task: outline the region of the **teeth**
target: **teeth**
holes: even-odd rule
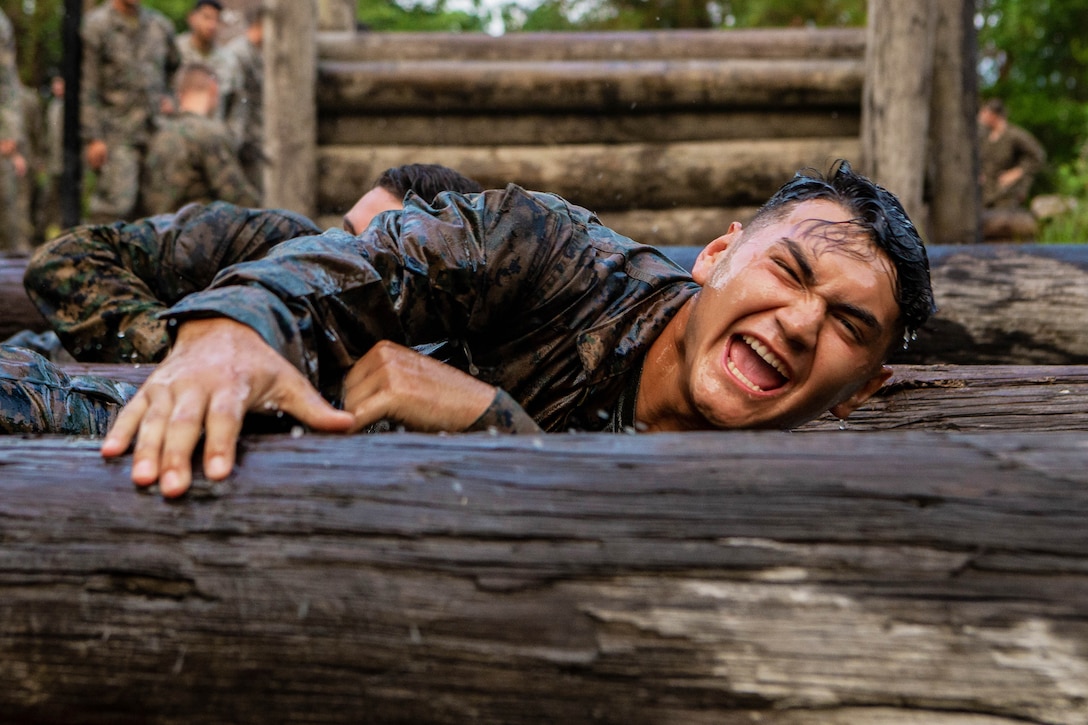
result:
[[[788,370],[783,362],[768,348],[756,339],[748,335],[742,335],[742,338],[761,358],[788,380],[789,376]]]
[[[751,389],[756,392],[762,392],[762,388],[751,381],[736,367],[734,363],[730,360],[727,365],[727,366],[731,373],[735,376]]]

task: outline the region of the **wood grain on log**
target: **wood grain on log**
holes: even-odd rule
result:
[[[0,632],[0,709],[12,723],[369,722],[381,723],[720,722],[978,725],[1033,723],[1082,725],[1088,718],[1088,460],[1082,434],[836,433],[733,433],[648,435],[457,436],[249,437],[236,473],[224,484],[201,483],[188,499],[173,503],[132,492],[125,462],[103,463],[94,442],[56,438],[0,440],[0,587],[4,602]]]
[[[552,114],[516,113],[477,114],[407,113],[383,115],[339,115],[332,109],[324,109],[318,121],[319,143],[329,145],[491,146],[596,143],[633,143],[734,140],[759,138],[834,137],[857,136],[860,128],[859,110],[856,105],[843,108],[721,111],[657,113],[589,114],[560,113]]]
[[[487,61],[406,61],[342,62],[321,60],[318,65],[317,100],[319,108],[348,113],[417,112],[424,108],[435,112],[553,111],[612,112],[669,109],[759,107],[842,107],[859,103],[865,73],[862,59],[785,61],[736,59],[723,61],[703,60],[596,62],[585,61],[520,63]]]
[[[850,138],[787,139],[663,144],[594,144],[562,146],[513,146],[481,149],[477,147],[383,146],[321,147],[318,151],[318,204],[322,214],[343,214],[384,169],[406,163],[437,163],[450,166],[477,180],[486,188],[501,188],[511,181],[530,189],[551,191],[594,211],[668,208],[678,206],[741,206],[762,203],[801,167],[827,169],[834,160],[856,156],[858,139]],[[688,244],[707,242],[693,239]]]
[[[865,32],[863,28],[803,29],[747,29],[723,31],[695,30],[519,33],[495,37],[480,33],[375,33],[318,35],[319,57],[334,61],[401,60],[543,61],[677,59],[740,59],[807,58],[812,59],[863,58],[865,50]]]

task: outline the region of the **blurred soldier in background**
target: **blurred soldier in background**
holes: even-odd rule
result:
[[[107,0],[84,16],[82,29],[83,51],[81,122],[87,162],[96,175],[96,184],[89,203],[89,219],[102,222],[136,218],[139,214],[140,174],[148,142],[159,114],[173,112],[174,106],[169,91],[171,79],[179,64],[173,26],[167,18],[157,11],[141,6],[140,0]]]
[[[177,45],[182,64],[202,64],[212,69],[219,82],[220,102],[215,114],[220,118],[224,117],[225,106],[232,93],[233,76],[232,61],[218,43],[217,39],[223,7],[220,0],[197,0],[187,16],[188,31],[178,36]]]
[[[146,208],[150,214],[173,212],[188,202],[222,200],[241,206],[255,207],[259,202],[259,194],[240,168],[225,125],[214,116],[218,103],[218,83],[213,70],[203,64],[187,64],[178,73],[177,92],[179,111],[175,117],[164,119],[151,141],[146,160]]]

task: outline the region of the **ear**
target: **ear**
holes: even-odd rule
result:
[[[844,402],[830,408],[830,412],[839,419],[845,419],[880,389],[893,373],[892,369],[883,365],[878,372],[866,381]]]
[[[714,269],[720,254],[726,250],[743,229],[740,222],[735,221],[730,224],[727,233],[713,240],[701,250],[692,267],[692,277],[699,285],[704,285],[709,278],[710,272]]]

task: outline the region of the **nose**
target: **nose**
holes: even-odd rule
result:
[[[797,351],[809,350],[814,346],[827,312],[826,302],[817,294],[802,294],[778,309],[776,317],[786,342]]]

